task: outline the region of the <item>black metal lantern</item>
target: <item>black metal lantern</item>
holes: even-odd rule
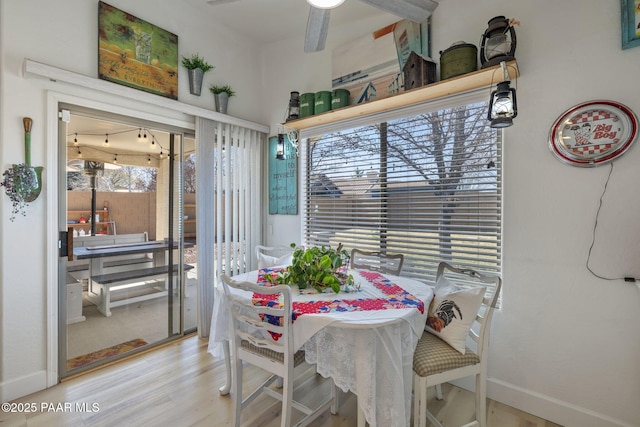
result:
[[[497,89],[491,93],[490,103],[488,111],[488,119],[492,123],[489,125],[493,128],[503,128],[511,126],[513,124],[513,120],[511,120],[517,116],[517,107],[516,92],[514,88],[510,88],[510,81],[504,81],[497,84]]]
[[[482,37],[480,53],[481,68],[485,68],[494,66],[504,61],[510,61],[515,59],[516,41],[516,35],[513,26],[519,22],[515,20],[509,20],[502,16],[498,16],[491,19],[488,23],[488,27]]]
[[[286,160],[285,153],[285,151],[284,134],[279,133],[276,148],[276,159],[279,160]]]
[[[286,121],[295,120],[299,118],[300,112],[300,105],[299,92],[293,90],[290,94],[290,98],[289,103],[287,117]]]

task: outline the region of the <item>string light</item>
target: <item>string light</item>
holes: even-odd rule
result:
[[[89,158],[97,156],[112,155],[115,157],[111,163],[116,164],[118,163],[118,157],[119,153],[113,153],[113,151],[109,151],[103,150],[99,148],[91,146],[84,146],[89,148]],[[125,158],[132,160],[132,161],[136,158],[142,158],[146,160],[147,165],[152,165],[153,158],[155,157],[153,153],[127,153]],[[75,158],[83,158],[84,156],[82,149],[83,146],[74,147],[76,154]],[[169,157],[166,155],[164,149],[161,149],[161,155],[162,159]],[[71,143],[69,143],[68,147],[72,147]]]
[[[138,141],[143,142],[150,140],[150,146],[154,151],[157,145],[160,149],[160,154],[159,159],[163,159],[168,158],[162,145],[149,130],[143,127],[138,127],[137,132]],[[78,140],[78,136],[99,136],[104,134],[93,132],[82,133],[74,132],[67,135],[69,137],[73,136],[73,146],[77,148],[77,157],[82,158],[82,154]],[[112,132],[111,135],[117,135],[132,132],[136,132],[136,128]],[[102,145],[108,148],[110,147],[109,138],[110,133],[105,133],[105,138]],[[140,153],[140,156],[147,156],[147,164],[151,166],[151,154],[144,153]],[[94,146],[90,146],[91,151],[101,152],[102,150],[99,149]],[[117,162],[117,155],[116,153],[113,162],[115,165]],[[102,152],[106,154],[112,154],[107,151]],[[134,153],[133,156],[137,156]]]
[[[105,135],[104,146],[109,146],[109,135],[118,135],[131,132],[136,132],[136,128],[133,129],[128,129],[119,131],[115,131],[110,133],[100,133],[90,132],[82,133],[74,132],[67,135],[69,137],[73,136],[74,145],[78,146],[78,136],[96,136]],[[137,128],[137,141],[142,143],[143,142],[148,142],[151,135],[151,145],[153,146],[156,144],[155,137],[148,129],[141,127]]]

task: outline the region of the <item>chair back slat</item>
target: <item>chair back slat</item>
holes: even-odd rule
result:
[[[351,268],[358,269],[365,269],[389,274],[400,275],[404,259],[404,254],[390,254],[377,251],[366,251],[358,249],[354,249],[351,251],[350,264]]]
[[[248,326],[253,329],[269,333],[269,332],[281,334],[285,331],[283,327],[271,324],[259,319],[254,319],[237,313],[237,318],[240,323]]]
[[[243,301],[231,295],[229,298],[235,307],[239,307],[240,309],[244,309],[248,310],[253,311],[261,315],[263,314],[267,315],[280,316],[283,314],[283,309],[278,306],[257,306]],[[264,295],[270,295],[268,294],[261,294]]]
[[[281,285],[269,287],[260,286],[251,282],[236,281],[223,274],[221,280],[226,297],[231,318],[231,327],[232,347],[239,351],[244,340],[259,348],[267,348],[286,355],[293,355],[293,341],[291,337],[292,325],[292,319],[291,288],[286,285]],[[234,295],[232,289],[250,292],[262,295],[279,295],[277,303],[272,306],[257,305],[247,302],[246,296],[243,301],[241,296]]]

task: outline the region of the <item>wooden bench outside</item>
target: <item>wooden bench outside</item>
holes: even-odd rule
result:
[[[156,267],[142,268],[98,275],[90,277],[90,284],[87,296],[90,301],[95,304],[98,310],[107,317],[111,317],[111,308],[146,300],[165,296],[168,295],[166,281],[162,288],[150,293],[126,298],[120,300],[112,301],[115,292],[110,288],[122,285],[133,285],[126,290],[136,289],[137,290],[148,288],[158,288],[158,283],[161,279],[165,279],[168,273],[169,265]],[[183,269],[184,273],[183,278],[184,283],[186,279],[186,272],[194,268],[192,265],[184,264]],[[174,277],[178,270],[180,265],[173,265],[173,269]]]

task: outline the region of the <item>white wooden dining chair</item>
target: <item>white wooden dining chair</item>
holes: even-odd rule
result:
[[[498,275],[480,274],[476,270],[456,268],[445,262],[441,262],[437,270],[436,283],[444,275],[446,270],[472,278],[481,283],[493,285],[492,294],[483,298],[481,306],[469,331],[466,350],[463,354],[432,333],[424,331],[417,345],[414,355],[413,363],[414,379],[413,383],[414,391],[414,403],[413,426],[425,427],[427,418],[435,426],[443,427],[434,415],[427,410],[427,387],[434,386],[438,388],[442,383],[470,376],[475,376],[475,420],[464,426],[476,426],[485,427],[487,422],[486,399],[486,382],[490,328],[492,315],[501,289],[502,280]],[[436,394],[438,399],[442,399],[441,389]]]
[[[240,426],[241,412],[247,406],[262,392],[272,397],[282,401],[281,427],[299,426],[305,426],[330,408],[333,414],[338,408],[331,405],[335,403],[335,387],[331,384],[331,393],[313,409],[293,399],[295,377],[308,369],[303,351],[294,351],[293,342],[292,313],[292,301],[291,288],[285,284],[271,287],[263,287],[251,282],[236,281],[222,273],[221,280],[231,318],[230,326],[233,373],[231,394],[234,407],[232,424],[236,427]],[[242,383],[243,361],[263,369],[271,373],[270,377],[243,399]],[[241,297],[233,293],[230,288],[266,295],[278,295],[280,299],[272,306],[255,306],[251,298]],[[282,393],[276,391],[274,387],[268,387],[279,378],[283,378]],[[294,424],[292,410],[294,408],[305,416]]]
[[[259,269],[290,264],[294,248],[283,246],[271,246],[255,245],[255,252],[257,263]]]
[[[351,250],[350,266],[354,269],[366,269],[394,275],[399,275],[401,271],[404,259],[404,254],[389,254],[376,251],[366,251],[356,248]]]

